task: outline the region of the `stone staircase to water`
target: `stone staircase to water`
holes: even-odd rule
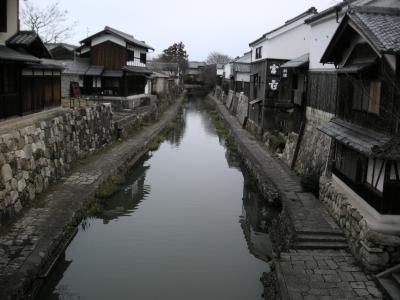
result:
[[[348,245],[346,240],[344,236],[340,231],[335,232],[329,231],[331,232],[324,232],[318,231],[312,232],[306,231],[308,232],[298,232],[295,238],[294,245],[296,249],[347,249]]]
[[[400,299],[400,265],[398,265],[381,273],[376,276],[378,282],[381,287],[385,292],[389,298],[394,300],[396,299]]]

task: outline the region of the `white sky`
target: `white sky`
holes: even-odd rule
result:
[[[248,50],[248,44],[266,32],[271,30],[299,14],[314,6],[320,11],[339,1],[337,0],[187,0],[154,0],[150,1],[108,0],[60,0],[60,6],[68,11],[70,20],[79,22],[72,37],[68,42],[76,44],[87,36],[87,31],[92,34],[101,30],[107,25],[134,35],[136,39],[143,40],[155,48],[155,56],[173,43],[181,41],[185,44],[190,60],[205,60],[209,52],[216,51],[227,54],[233,57],[239,56]],[[56,0],[29,0],[36,5],[43,6]]]

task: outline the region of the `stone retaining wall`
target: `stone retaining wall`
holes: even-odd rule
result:
[[[32,125],[15,129],[6,134],[0,135],[0,168],[1,172],[0,183],[0,222],[11,218],[40,194],[52,183],[60,179],[70,167],[72,163],[87,156],[112,141],[114,133],[111,108],[105,105],[99,105],[91,108],[61,111],[58,116],[37,122]]]
[[[317,128],[323,123],[328,122],[332,119],[333,115],[329,113],[309,107],[307,107],[306,114],[306,123],[303,136],[302,138],[297,159],[295,166],[295,171],[302,176],[306,177],[309,176],[313,176],[317,177],[316,180],[322,175],[324,169],[328,158],[331,142],[331,138],[321,132]]]
[[[337,190],[332,182],[332,178],[323,176],[320,181],[320,198],[327,206],[331,214],[336,220],[344,232],[348,240],[351,251],[356,258],[369,270],[375,272],[391,267],[400,263],[400,237],[395,235],[384,234],[373,230],[369,227],[367,222],[357,209],[351,203],[348,198]]]

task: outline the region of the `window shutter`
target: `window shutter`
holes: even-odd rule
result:
[[[7,0],[0,0],[0,32],[7,32]]]
[[[381,92],[381,85],[382,85],[380,81],[372,81],[370,85],[369,105],[368,112],[372,113],[379,114],[380,110]]]

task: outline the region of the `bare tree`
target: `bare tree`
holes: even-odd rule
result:
[[[22,12],[21,16],[23,25],[29,30],[35,31],[42,39],[46,43],[56,43],[68,39],[71,35],[74,28],[77,24],[77,21],[70,23],[68,21],[68,11],[61,8],[59,2],[55,2],[46,6],[45,8],[33,5],[29,0],[25,0],[22,8]]]
[[[206,61],[208,65],[215,64],[224,64],[228,63],[232,61],[232,58],[227,55],[217,52],[214,51],[209,54]]]

